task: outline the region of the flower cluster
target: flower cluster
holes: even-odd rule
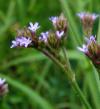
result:
[[[8,84],[6,84],[6,80],[1,78],[0,79],[0,96],[5,95],[8,91]]]
[[[29,24],[29,26],[21,30],[18,30],[17,35],[17,37],[12,42],[11,48],[18,47],[31,47],[40,48],[38,49],[45,47],[47,49],[49,47],[56,49],[60,47],[61,43],[64,38],[67,28],[67,23],[66,19],[62,13],[60,16],[56,17],[51,17],[49,18],[51,22],[52,22],[55,29],[54,30],[50,29],[50,30],[45,32],[41,32],[39,36],[38,37],[36,33],[37,31],[40,27],[38,22],[34,23],[34,25],[31,21]]]
[[[39,36],[37,35],[37,31],[40,27],[38,22],[34,23],[30,22],[28,27],[24,28],[25,29],[19,30],[17,32],[17,37],[12,42],[11,48],[18,47],[33,47],[37,49],[43,51],[41,50],[45,49],[50,52],[54,51],[58,51],[61,45],[62,47],[65,36],[66,31],[67,33],[68,27],[68,23],[66,19],[62,13],[60,16],[54,16],[49,18],[49,19],[52,23],[54,28],[53,30],[51,29],[45,32],[41,32]],[[84,35],[87,37],[86,40],[86,44],[83,44],[82,48],[80,47],[78,47],[78,49],[87,55],[92,61],[95,65],[96,66],[100,66],[100,46],[97,42],[95,37],[92,34],[93,24],[96,19],[99,16],[95,14],[86,13],[84,12],[82,13],[78,13],[77,15],[81,20],[83,28]]]
[[[17,38],[16,36],[15,40],[12,41],[12,43],[11,48],[18,47],[18,46],[21,47],[28,47],[34,44],[36,41],[35,35],[38,28],[40,27],[38,23],[37,22],[34,24],[30,22],[30,23],[29,27],[25,28],[26,29],[18,30],[17,33]]]
[[[84,35],[88,37],[92,35],[92,31],[94,22],[98,16],[99,15],[87,13],[83,12],[80,13],[77,14],[77,15],[81,20],[83,28]]]
[[[100,46],[97,42],[94,36],[90,36],[90,38],[88,39],[86,39],[86,44],[83,44],[82,48],[80,47],[77,48],[81,51],[92,60],[93,64],[98,68],[100,68]]]
[[[20,36],[18,37],[13,41],[12,42],[11,48],[18,47],[16,46],[21,46],[28,47],[29,45],[29,43],[30,45],[32,41],[30,37],[26,37]]]
[[[78,49],[84,53],[88,58],[89,56],[89,58],[97,68],[100,68],[100,44],[97,43],[96,38],[95,36],[91,35],[92,33],[93,24],[94,20],[99,16],[95,14],[83,13],[79,13],[78,15],[82,21],[83,29],[84,27],[83,32],[85,30],[86,33],[88,37],[89,38],[85,37],[86,44],[83,44],[82,47],[78,47]]]

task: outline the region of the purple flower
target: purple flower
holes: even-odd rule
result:
[[[86,44],[81,47],[78,47],[78,49],[84,53],[92,62],[95,66],[95,67],[100,69],[100,46],[96,41],[94,36],[91,36],[88,40],[86,37]]]
[[[78,49],[79,50],[85,53],[86,55],[89,51],[89,49],[92,45],[93,46],[92,49],[94,47],[93,43],[94,44],[96,45],[96,41],[94,36],[90,36],[89,40],[88,38],[85,38],[87,43],[88,44],[83,44],[83,46],[81,47],[77,47]],[[95,48],[94,49],[95,51]]]
[[[4,84],[6,80],[1,78],[0,79],[0,86]]]
[[[64,31],[59,32],[61,31],[56,31],[56,34],[58,38],[60,38],[64,35]]]
[[[48,19],[51,20],[53,24],[54,25],[55,25],[58,19],[58,17],[57,16],[53,16]]]
[[[42,32],[40,38],[39,36],[39,40],[44,41],[46,44],[47,41],[49,32],[48,31],[46,32]]]
[[[8,91],[8,84],[4,83],[7,81],[4,79],[0,78],[0,95],[3,95],[7,93]]]
[[[34,32],[36,32],[37,29],[40,28],[39,23],[37,21],[33,26],[33,23],[32,22],[28,23],[31,25],[27,28],[31,31]]]
[[[85,19],[83,18],[88,17],[92,19],[93,20],[94,20],[99,16],[94,13],[93,14],[82,12],[80,13],[79,13],[76,15],[80,17],[80,19]]]
[[[97,43],[96,42],[95,37],[94,36],[90,36],[89,40],[86,36],[85,39],[87,43],[88,46],[91,42]]]
[[[30,45],[32,41],[30,37],[25,37],[21,36],[19,37],[18,37],[14,40],[12,42],[11,48],[18,47],[16,46],[20,46],[23,47],[21,46],[28,47],[29,43]]]

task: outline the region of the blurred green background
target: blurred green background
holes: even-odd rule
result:
[[[75,13],[84,11],[93,12],[99,14],[100,12],[100,0],[0,0],[0,76],[6,78],[9,84],[9,91],[8,95],[3,98],[0,98],[0,109],[85,109],[84,107],[78,98],[78,94],[74,92],[71,88],[66,76],[55,64],[41,53],[31,48],[18,48],[10,49],[11,41],[15,38],[16,34],[16,29],[22,27],[27,26],[30,21],[35,22],[39,22],[41,26],[40,32],[42,31],[46,31],[52,27],[51,22],[47,19],[51,16],[58,16],[62,11],[68,20],[69,24],[68,37],[66,41],[66,46],[68,54],[72,67],[76,73],[76,77],[78,81],[80,87],[83,91],[85,93],[86,97],[90,102],[93,108],[94,109],[100,109],[100,89],[98,86],[100,82],[98,82],[98,76],[95,70],[89,62],[89,61],[83,54],[78,51],[76,47],[82,45],[83,39],[81,24],[78,18]],[[98,41],[100,40],[99,35],[100,37],[100,29],[99,20],[95,21],[93,33],[98,35]]]

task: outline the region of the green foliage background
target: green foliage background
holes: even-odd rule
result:
[[[76,73],[76,77],[78,81],[80,88],[81,88],[94,109],[100,109],[100,82],[98,81],[98,77],[97,73],[87,58],[83,54],[78,51],[76,47],[82,44],[83,40],[82,34],[82,30],[80,22],[76,15],[77,12],[86,11],[91,12],[100,13],[100,0],[0,0],[0,76],[6,78],[9,85],[9,91],[8,95],[3,98],[0,98],[0,109],[85,109],[78,98],[78,94],[73,92],[75,91],[71,88],[66,76],[61,70],[46,57],[41,53],[31,48],[27,49],[21,48],[16,48],[12,49],[10,48],[11,42],[16,36],[16,28],[23,27],[29,23],[30,21],[34,22],[38,21],[41,26],[40,32],[45,31],[52,27],[51,22],[47,19],[51,16],[59,15],[62,11],[67,18],[69,22],[68,35],[66,42],[66,46],[68,54],[72,67]],[[98,19],[95,23],[93,33],[98,36],[98,42],[100,42],[100,27]]]

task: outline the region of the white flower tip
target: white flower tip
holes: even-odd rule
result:
[[[77,47],[78,50],[84,53],[86,53],[88,50],[87,46],[83,44],[83,46],[81,47]]]
[[[1,78],[0,79],[0,85],[4,84],[6,80]]]
[[[60,38],[64,35],[64,31],[58,32],[60,31],[56,31],[56,34],[58,38]]]

